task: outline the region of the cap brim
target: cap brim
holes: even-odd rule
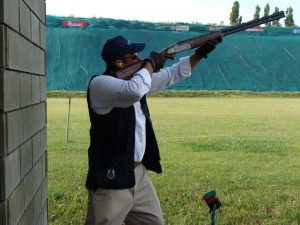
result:
[[[141,43],[132,43],[131,46],[131,50],[130,48],[131,53],[141,52],[145,47],[145,43],[139,42]]]

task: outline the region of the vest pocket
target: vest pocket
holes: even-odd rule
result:
[[[133,160],[129,160],[126,155],[119,155],[114,157],[106,156],[102,158],[98,158],[95,166],[96,178],[97,187],[116,189],[129,188],[135,186],[135,180]]]

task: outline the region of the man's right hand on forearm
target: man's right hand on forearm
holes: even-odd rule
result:
[[[144,63],[148,62],[150,63],[152,67],[154,72],[157,72],[161,70],[159,69],[162,69],[165,63],[166,59],[163,54],[156,52],[151,52],[149,56],[149,57],[144,60]]]

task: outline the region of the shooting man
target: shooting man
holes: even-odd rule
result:
[[[161,53],[152,52],[147,59],[143,60],[136,54],[144,49],[146,43],[134,43],[121,36],[114,37],[106,42],[102,50],[102,57],[106,63],[108,69],[100,76],[93,76],[89,83],[87,99],[91,124],[90,133],[90,145],[88,153],[89,161],[89,168],[86,183],[89,194],[86,225],[120,225],[124,222],[128,225],[163,225],[163,218],[160,203],[147,171],[151,170],[161,174],[160,155],[151,121],[146,99],[147,95],[165,88],[190,76],[191,71],[202,58],[206,58],[209,53],[214,50],[216,46],[223,39],[221,34],[200,46],[191,56],[180,58],[179,62],[167,68],[163,68],[166,56]],[[117,72],[136,63],[142,63],[140,69],[125,80],[116,77]]]
[[[107,66],[106,70],[101,76],[97,75],[92,77],[89,84],[87,96],[91,124],[90,133],[90,146],[88,151],[89,167],[86,183],[89,194],[86,225],[120,225],[124,222],[128,225],[163,225],[163,217],[159,201],[147,171],[151,170],[161,174],[160,154],[152,125],[146,99],[146,95],[159,91],[190,76],[193,68],[204,58],[215,49],[216,45],[221,42],[224,36],[284,17],[284,11],[232,27],[217,32],[175,43],[159,53],[153,51],[147,59],[143,60],[136,54],[144,49],[146,43],[133,43],[121,36],[114,37],[105,43],[101,54]],[[194,48],[197,50],[190,56],[181,58],[178,63],[174,63],[171,67],[163,68],[166,58],[172,59],[175,53]]]

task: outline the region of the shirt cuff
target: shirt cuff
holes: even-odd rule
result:
[[[190,57],[188,56],[184,57],[183,57],[179,59],[180,67],[180,72],[181,76],[186,77],[190,76],[191,74],[191,72],[192,68],[191,70]]]

